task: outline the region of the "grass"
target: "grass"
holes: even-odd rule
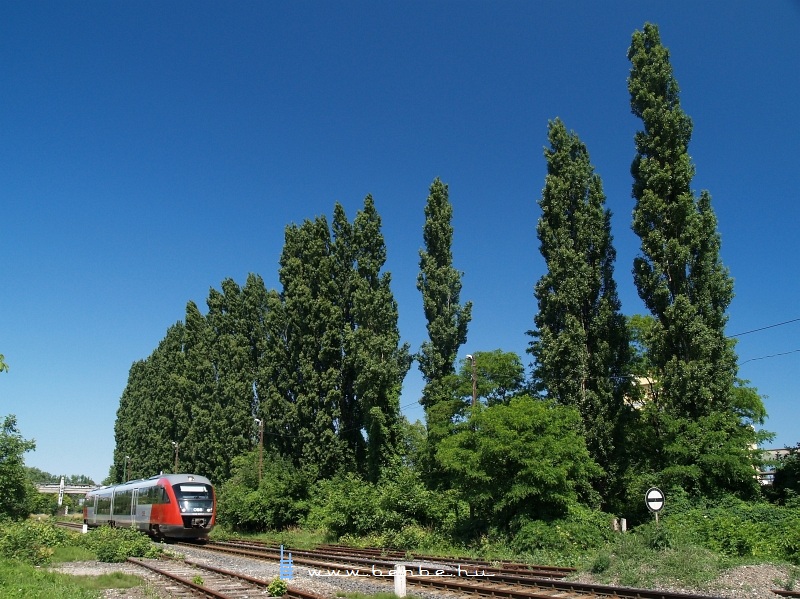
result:
[[[50,571],[46,569],[34,567],[19,561],[0,558],[0,597],[12,597],[22,599],[98,599],[101,595],[100,591],[107,589],[127,589],[144,585],[145,581],[140,577],[120,572],[114,572],[96,576],[72,575]]]
[[[51,558],[52,563],[60,563],[82,561],[90,561],[96,559],[96,553],[84,547],[72,546],[64,546],[62,547],[56,547]]]
[[[96,577],[66,575],[31,566],[15,560],[0,559],[0,597],[12,597],[20,599],[96,599],[100,597],[99,590],[113,588],[129,588],[144,583],[139,578],[119,573]]]

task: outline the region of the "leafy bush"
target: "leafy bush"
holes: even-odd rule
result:
[[[270,583],[267,588],[267,589],[271,597],[279,597],[285,595],[288,590],[288,586],[286,582],[282,579],[275,577]]]
[[[566,518],[550,521],[520,519],[516,524],[517,529],[512,538],[511,546],[516,552],[529,553],[536,550],[553,551],[565,554],[576,554],[600,547],[613,538],[613,531],[611,526],[612,516],[598,511],[593,511],[581,506],[572,505]]]
[[[305,520],[306,525],[318,528],[325,528],[337,537],[348,535],[382,535],[390,537],[383,542],[398,547],[408,547],[407,543],[423,537],[422,528],[435,526],[440,529],[447,529],[450,524],[448,518],[455,500],[451,493],[435,493],[427,489],[417,472],[405,467],[387,471],[379,483],[370,483],[351,473],[320,481],[312,488],[309,513]]]
[[[307,512],[307,501],[310,473],[297,469],[289,462],[276,457],[266,458],[264,473],[260,483],[251,473],[258,470],[254,461],[256,454],[252,452],[237,459],[234,464],[235,475],[229,482],[222,486],[218,494],[217,517],[220,523],[237,531],[254,532],[272,529],[281,529],[298,523]]]
[[[34,565],[42,565],[49,562],[55,547],[62,546],[68,543],[74,536],[67,531],[59,528],[49,522],[43,522],[30,520],[15,522],[3,522],[0,528],[0,556],[7,558],[19,560]]]
[[[145,535],[133,529],[127,528],[113,528],[105,526],[91,530],[88,534],[80,536],[82,544],[96,554],[99,561],[104,562],[123,562],[129,557],[142,557],[155,558],[161,554],[161,548],[155,544]]]

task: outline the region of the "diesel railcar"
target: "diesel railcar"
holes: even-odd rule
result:
[[[212,484],[206,477],[192,474],[167,474],[96,489],[87,493],[84,505],[84,522],[89,528],[105,525],[116,527],[130,527],[160,538],[206,539],[215,524],[216,510],[216,498]]]

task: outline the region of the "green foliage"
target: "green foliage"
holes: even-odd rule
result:
[[[252,447],[254,388],[257,357],[261,354],[264,336],[263,327],[267,291],[260,277],[250,274],[243,289],[230,279],[223,280],[220,291],[211,288],[207,301],[208,313],[204,316],[194,302],[187,302],[185,320],[170,327],[164,338],[150,356],[133,364],[120,403],[115,424],[116,449],[109,482],[146,477],[161,471],[171,472],[175,470],[200,472],[219,483],[229,478],[232,458]],[[179,442],[177,457],[173,442]]]
[[[31,513],[31,499],[36,496],[36,489],[27,478],[23,457],[25,453],[35,449],[35,442],[23,439],[17,428],[16,419],[14,415],[5,416],[0,434],[0,517],[19,519],[26,517]]]
[[[797,509],[778,506],[765,502],[747,502],[732,496],[723,497],[712,501],[684,498],[673,501],[674,494],[667,493],[667,504],[658,526],[652,521],[636,528],[635,532],[649,548],[663,550],[687,546],[698,546],[726,557],[798,562],[800,543],[800,513]]]
[[[378,483],[370,483],[351,473],[340,475],[331,479],[318,481],[312,490],[309,514],[305,521],[307,525],[327,529],[337,537],[349,535],[390,534],[396,543],[406,543],[418,534],[412,526],[446,525],[447,517],[453,506],[453,497],[448,494],[436,493],[427,489],[421,479],[419,473],[405,467],[400,467],[387,473]]]
[[[516,523],[517,529],[512,537],[511,548],[520,553],[530,553],[539,550],[573,556],[583,555],[587,550],[597,549],[604,546],[613,539],[614,534],[611,526],[612,516],[603,512],[595,511],[579,506],[572,506],[566,517],[550,521],[521,519]]]
[[[774,476],[772,489],[776,501],[784,504],[797,503],[797,499],[800,494],[800,443],[795,447],[790,449],[788,455],[782,457],[778,459],[774,469]]]
[[[382,271],[387,256],[379,218],[372,198],[368,195],[352,224],[348,222],[342,207],[336,203],[332,227],[324,217],[287,227],[280,263],[281,295],[271,298],[270,311],[266,321],[267,337],[257,379],[258,414],[264,421],[268,440],[279,454],[290,457],[298,466],[313,467],[325,478],[345,467],[377,480],[380,469],[397,456],[400,442],[399,397],[402,381],[411,363],[407,345],[400,345],[397,306],[390,289],[391,276]]]
[[[56,573],[15,560],[0,558],[0,597],[15,597],[27,599],[97,599],[97,592],[86,587],[83,581],[72,576]]]
[[[637,529],[626,534],[617,534],[611,542],[589,558],[587,566],[595,575],[600,582],[638,588],[652,588],[658,586],[675,586],[677,581],[680,585],[695,588],[702,588],[713,580],[727,564],[720,556],[707,549],[695,545],[681,544],[665,548],[658,543],[659,533],[648,525],[645,530]]]
[[[471,316],[471,302],[460,306],[461,273],[452,267],[452,250],[453,228],[451,223],[453,210],[448,195],[448,186],[437,178],[431,184],[425,208],[425,222],[423,233],[425,249],[420,251],[420,272],[418,276],[417,287],[422,295],[429,339],[424,343],[418,356],[419,366],[426,383],[433,383],[455,372],[453,365],[459,348],[466,340],[467,329]],[[423,392],[422,404],[428,408],[439,399]]]
[[[60,528],[49,522],[43,522],[31,520],[12,522],[4,521],[0,527],[0,557],[18,560],[35,565],[42,565],[49,562],[55,548],[66,545],[74,536],[64,529]]]
[[[477,399],[489,406],[499,404],[507,404],[511,398],[521,393],[524,387],[525,378],[523,365],[519,355],[513,352],[505,352],[498,349],[490,352],[476,352],[472,355],[474,360],[475,387]],[[457,394],[466,399],[465,403],[469,403],[472,397],[473,375],[473,360],[465,359],[456,379]]]
[[[285,581],[281,579],[276,577],[269,584],[267,589],[271,597],[278,597],[282,596],[286,594],[288,590],[288,585]]]
[[[130,528],[113,528],[104,526],[90,530],[87,534],[80,536],[80,544],[96,554],[98,561],[105,562],[123,562],[129,557],[138,557],[157,558],[162,552],[160,547],[152,542],[146,535]]]
[[[525,396],[513,398],[508,405],[497,405],[487,408],[475,407],[468,420],[458,425],[455,434],[441,441],[437,456],[444,468],[451,472],[460,496],[473,508],[475,516],[492,525],[504,528],[515,518],[542,519],[556,519],[565,516],[572,505],[582,502],[592,504],[598,501],[590,482],[602,472],[589,455],[579,431],[581,427],[578,412],[573,408],[557,406]]]
[[[753,498],[759,491],[751,472],[755,460],[749,447],[759,440],[750,422],[763,420],[764,411],[759,397],[741,393],[735,389],[737,364],[733,344],[725,335],[727,311],[733,296],[733,282],[720,257],[720,238],[709,194],[704,191],[696,198],[690,184],[696,170],[687,151],[692,132],[692,120],[681,110],[678,85],[673,75],[668,51],[662,44],[657,26],[647,23],[642,31],[634,32],[628,56],[632,66],[628,80],[632,112],[642,120],[643,129],[634,135],[637,153],[632,166],[634,207],[632,228],[641,240],[641,255],[634,260],[634,280],[641,298],[654,318],[646,330],[647,358],[639,361],[653,368],[649,374],[658,383],[641,416],[648,446],[640,446],[641,469],[661,473],[663,479],[696,495],[716,496],[731,493]]]
[[[425,222],[423,230],[424,249],[420,251],[420,270],[417,281],[417,288],[421,292],[424,312],[427,324],[428,339],[423,343],[416,357],[425,383],[420,401],[426,411],[427,436],[429,451],[425,466],[431,475],[436,471],[435,454],[439,441],[450,434],[453,419],[463,408],[463,401],[454,397],[454,364],[459,348],[466,342],[468,325],[471,319],[472,302],[461,305],[460,300],[462,274],[453,267],[452,247],[453,235],[452,219],[453,209],[449,200],[448,186],[437,178],[431,184],[425,208]],[[439,476],[431,476],[439,479],[439,485],[446,488],[446,481]]]
[[[298,523],[307,511],[308,490],[312,479],[312,473],[297,468],[288,460],[275,456],[267,456],[264,466],[264,474],[260,485],[257,478],[258,462],[258,452],[250,452],[235,459],[233,469],[234,477],[218,490],[218,522],[234,530],[246,532],[253,532],[267,530],[279,530]]]
[[[621,493],[621,482],[627,463],[624,447],[624,428],[632,417],[624,399],[630,385],[628,374],[630,351],[627,329],[613,276],[615,255],[610,228],[611,214],[605,207],[605,197],[599,176],[595,174],[586,148],[575,133],[568,131],[560,118],[549,123],[550,148],[545,149],[548,170],[539,204],[542,210],[537,229],[541,252],[547,264],[547,271],[536,284],[535,295],[540,309],[535,319],[536,330],[528,332],[533,338],[528,351],[534,356],[534,387],[548,398],[559,404],[576,408],[581,415],[581,427],[590,455],[604,470],[605,476],[596,480],[595,485],[605,501],[614,501]]]

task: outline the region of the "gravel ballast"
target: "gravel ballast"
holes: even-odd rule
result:
[[[733,599],[777,599],[772,589],[781,588],[789,577],[788,567],[764,564],[737,567],[726,571],[705,588],[683,588],[678,585],[660,587],[660,590],[708,595]],[[291,585],[303,590],[332,598],[338,594],[359,592],[369,594],[380,592],[393,592],[394,587],[390,577],[380,582],[373,578],[346,576],[309,576],[309,568],[295,564]],[[199,548],[181,547],[174,552],[190,560],[241,573],[267,581],[274,579],[279,573],[279,565],[275,563],[226,555],[214,554]],[[98,562],[75,562],[60,565],[54,569],[65,573],[79,575],[96,575],[118,571],[137,575],[147,580],[152,580],[152,574],[132,564],[110,564]],[[141,599],[153,597],[153,589],[140,588],[106,591],[104,598],[109,599]],[[425,599],[442,598],[444,594],[418,590],[408,586],[408,595]],[[577,580],[588,583],[596,583],[590,575],[583,574]]]

